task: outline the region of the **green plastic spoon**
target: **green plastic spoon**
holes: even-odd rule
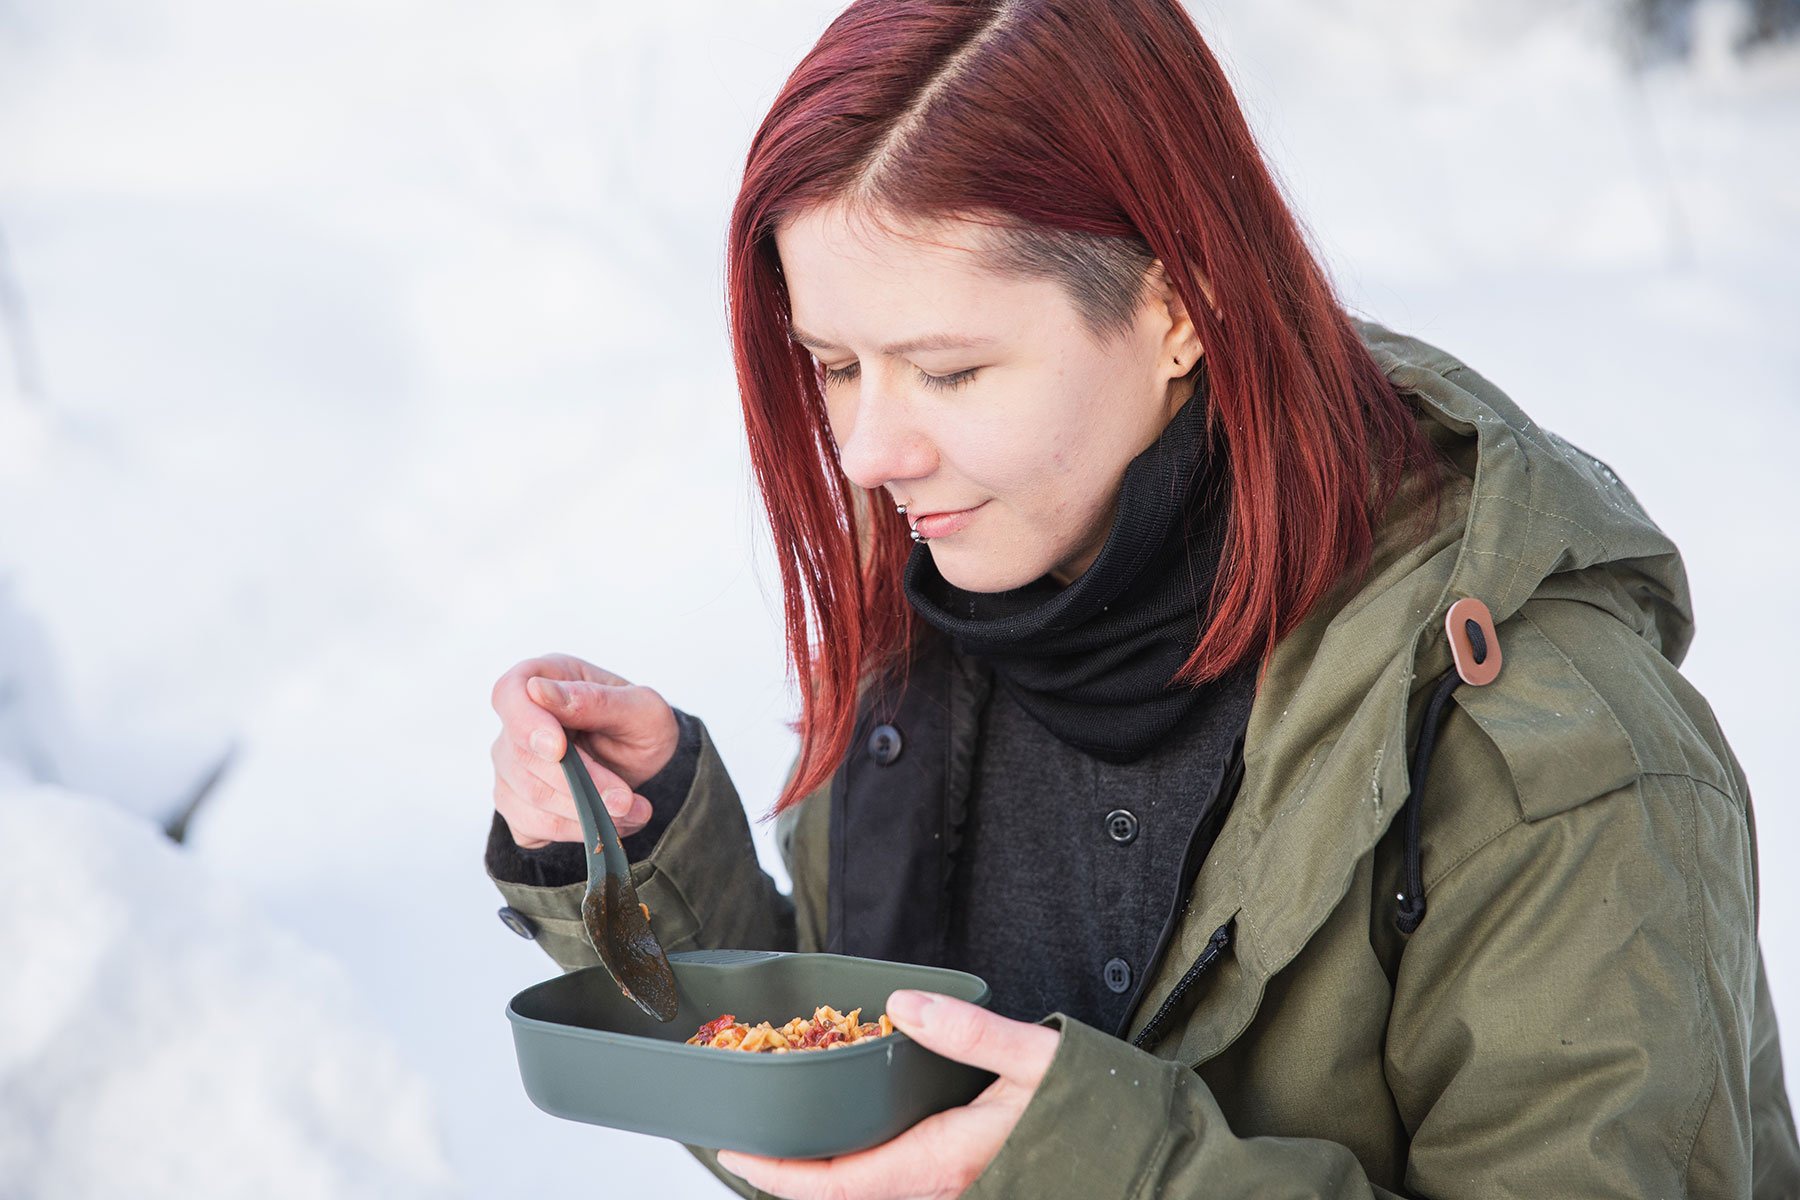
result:
[[[623,995],[659,1022],[674,1021],[679,1007],[675,978],[665,953],[650,926],[631,879],[629,864],[617,830],[587,769],[575,747],[575,734],[564,728],[566,749],[561,761],[584,834],[588,865],[588,880],[581,911],[588,938]]]

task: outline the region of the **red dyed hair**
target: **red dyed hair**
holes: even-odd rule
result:
[[[1272,648],[1344,577],[1366,570],[1376,524],[1408,470],[1435,461],[1428,442],[1356,333],[1269,172],[1219,65],[1179,0],[858,0],[834,20],[788,79],[754,137],[728,231],[728,314],[752,464],[764,498],[781,575],[791,677],[802,682],[799,759],[769,815],[781,812],[828,780],[845,756],[862,690],[890,666],[907,664],[925,627],[907,604],[899,581],[914,542],[892,505],[849,482],[839,466],[817,366],[790,333],[788,300],[773,236],[781,222],[819,204],[841,204],[916,220],[975,219],[1001,230],[1010,252],[1001,268],[1059,275],[1097,334],[1136,304],[1138,288],[1108,290],[1105,263],[1161,264],[1205,347],[1212,421],[1222,422],[1230,483],[1230,520],[1209,622],[1175,681],[1201,682]],[[1099,254],[1067,254],[1069,246],[1101,247]]]

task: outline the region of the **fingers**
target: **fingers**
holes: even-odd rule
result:
[[[625,743],[642,740],[644,732],[660,728],[666,703],[654,689],[632,684],[613,684],[588,681],[559,681],[540,675],[531,675],[525,681],[526,694],[539,708],[561,726],[576,730],[600,732]],[[560,739],[550,756],[560,757]]]
[[[839,1200],[844,1197],[865,1197],[895,1200],[899,1198],[959,1195],[964,1187],[952,1185],[952,1178],[966,1185],[973,1177],[962,1171],[955,1152],[932,1142],[942,1142],[932,1117],[895,1138],[868,1149],[826,1159],[779,1159],[728,1151],[717,1152],[719,1165],[770,1195],[797,1200]]]
[[[553,841],[584,841],[561,760],[571,747],[566,729],[597,730],[663,720],[660,697],[650,689],[637,687],[624,678],[571,655],[549,654],[521,661],[503,674],[493,688],[491,701],[503,724],[490,753],[495,767],[495,801],[520,847],[531,848]],[[573,747],[594,783],[621,837],[642,830],[652,815],[651,803],[636,794],[621,776],[586,753],[578,743]]]
[[[499,677],[492,690],[490,700],[503,725],[516,731],[520,742],[529,745],[533,735],[540,732],[550,740],[544,748],[550,759],[559,759],[565,748],[563,731],[555,716],[527,693],[525,682],[534,675],[552,680],[573,681],[617,687],[630,686],[624,678],[571,655],[552,653],[524,660],[510,668]]]
[[[525,849],[534,849],[555,841],[585,843],[584,833],[571,805],[568,813],[545,807],[525,798],[503,780],[496,783],[495,806],[507,823],[516,844]],[[651,805],[642,796],[616,791],[609,794],[606,806],[620,837],[627,837],[643,828],[652,813]]]
[[[545,763],[534,754],[516,745],[504,729],[489,749],[495,768],[495,805],[507,819],[516,842],[525,847],[527,839],[546,841],[584,841],[562,765]],[[576,747],[577,752],[588,771],[621,838],[644,828],[654,811],[648,800],[632,791],[620,777]]]
[[[514,730],[503,727],[490,749],[497,777],[507,777],[521,796],[540,803],[559,795],[563,798],[561,806],[573,814],[572,800],[568,798],[566,773],[560,761],[548,761],[516,739]],[[577,747],[577,751],[597,786],[603,793],[614,786],[622,786],[623,782],[607,768],[596,763]],[[540,788],[548,792],[548,796],[540,795]]]
[[[496,809],[504,819],[516,844],[523,849],[537,849],[556,841],[582,842],[584,838],[578,821],[571,817],[565,817],[529,803],[519,796],[505,780],[496,781],[494,800]]]

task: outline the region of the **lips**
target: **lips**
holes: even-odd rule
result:
[[[941,538],[954,533],[965,527],[977,512],[986,502],[968,509],[928,514],[917,518],[912,524],[913,529],[926,538]]]

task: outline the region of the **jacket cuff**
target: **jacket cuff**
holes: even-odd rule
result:
[[[643,828],[620,839],[629,862],[646,858],[673,820],[692,787],[699,755],[701,721],[680,708],[673,708],[680,733],[677,746],[668,763],[634,790],[651,804],[652,816]],[[553,888],[587,880],[586,848],[577,842],[553,842],[543,847],[529,849],[517,846],[504,819],[495,811],[485,855],[488,874],[497,881]]]
[[[1137,1196],[1139,1180],[1158,1160],[1170,1136],[1171,1104],[1182,1066],[1150,1054],[1064,1013],[1054,1012],[1036,1022],[1061,1032],[1054,1056],[1025,1109],[993,1159],[963,1193],[963,1200],[1006,1200],[1022,1196],[1066,1195],[1072,1179],[1107,1180],[1107,1195]]]
[[[651,926],[665,952],[708,948],[795,949],[794,904],[760,867],[742,803],[702,721],[694,717],[698,747],[692,782],[648,856],[631,864],[631,877],[640,899],[650,911]],[[501,913],[507,924],[531,938],[567,971],[599,962],[581,924],[580,909],[586,886],[585,861],[580,875],[560,885],[547,872],[541,881],[509,879],[496,869],[513,861],[494,841],[511,837],[496,812],[489,839],[488,874],[512,911]]]
[[[1163,1059],[1059,1011],[1037,1022],[1062,1031],[1057,1050],[1032,1098],[993,1159],[962,1194],[964,1200],[997,1200],[1023,1196],[1106,1195],[1129,1196],[1303,1196],[1334,1200],[1401,1200],[1396,1194],[1373,1185],[1349,1147],[1323,1139],[1302,1137],[1237,1137],[1204,1079],[1182,1062]]]
[[[581,909],[586,889],[585,875],[578,881],[558,886],[511,882],[495,877],[490,866],[489,875],[507,903],[499,914],[503,923],[521,936],[532,940],[566,972],[599,963],[599,959],[587,937],[581,917]],[[510,839],[503,821],[495,814],[495,827],[499,837]],[[490,832],[490,845],[496,835]]]
[[[636,861],[647,858],[671,823],[691,790],[697,770],[701,740],[701,723],[698,718],[678,708],[673,708],[679,730],[679,740],[671,759],[654,775],[642,782],[635,790],[652,805],[652,816],[643,828],[620,840],[629,860]]]
[[[528,849],[518,846],[501,814],[494,810],[485,852],[485,867],[495,881],[539,887],[555,887],[578,881],[585,883],[587,871],[585,847],[577,842],[552,842],[542,848]]]

